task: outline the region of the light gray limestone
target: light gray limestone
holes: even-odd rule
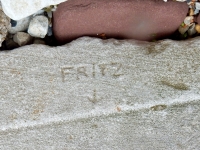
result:
[[[35,13],[45,7],[52,5],[56,5],[65,1],[68,1],[66,0],[1,0],[2,6],[5,13],[8,16],[12,19],[15,20],[19,20],[29,16]]]
[[[29,24],[28,31],[28,32],[31,36],[40,38],[44,38],[48,32],[48,23],[49,25],[48,21],[49,22],[47,17],[43,16],[36,16],[33,18],[32,19]]]
[[[70,44],[58,47],[50,47],[43,45],[34,45],[22,47],[9,52],[0,52],[0,67],[1,73],[0,88],[0,135],[0,149],[10,150],[33,149],[41,150],[45,149],[52,150],[56,149],[63,150],[68,149],[73,150],[84,150],[82,149],[98,150],[102,149],[107,150],[113,149],[118,150],[173,150],[196,150],[200,149],[200,67],[199,38],[182,42],[176,42],[168,40],[154,43],[132,41],[104,40],[88,38],[84,37],[72,42]]]

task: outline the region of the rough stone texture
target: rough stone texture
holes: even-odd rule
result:
[[[22,47],[9,52],[0,52],[0,66],[1,70],[0,91],[0,132],[1,136],[0,141],[0,149],[36,149],[40,150],[47,149],[63,149],[86,150],[111,149],[128,150],[132,149],[145,150],[173,150],[196,150],[200,149],[200,69],[199,65],[200,55],[199,51],[200,39],[198,38],[184,42],[176,42],[168,40],[156,43],[141,42],[133,41],[118,41],[113,39],[103,41],[99,39],[85,38],[81,38],[67,45],[60,47],[52,47],[35,45]]]
[[[66,41],[69,41],[81,36],[94,36],[98,38],[99,34],[105,33],[107,38],[113,37],[118,38],[122,38],[144,40],[149,40],[149,41],[167,37],[176,31],[185,18],[187,14],[188,10],[188,5],[184,2],[185,3],[171,1],[165,2],[161,0],[96,0],[69,0],[59,5],[57,9],[54,13],[54,19],[53,23],[54,33],[57,39],[62,43],[66,43]]]
[[[48,18],[44,16],[35,16],[30,22],[29,24],[28,31],[29,34],[34,37],[44,38],[46,35],[48,31]]]
[[[14,36],[13,38],[14,42],[18,43],[20,45],[18,46],[23,46],[28,44],[32,44],[30,43],[34,40],[33,39],[29,34],[22,32],[17,32]]]
[[[12,19],[15,20],[19,20],[29,16],[35,13],[39,10],[50,5],[55,5],[63,2],[68,0],[1,0],[2,6],[5,13],[8,16]]]
[[[9,27],[8,32],[12,34],[16,34],[18,32],[26,31],[28,28],[30,21],[32,18],[30,15],[29,17],[27,17],[17,21],[17,25],[15,27],[11,27],[11,24]]]
[[[1,4],[0,5],[0,48],[2,44],[2,42],[6,39],[7,31],[8,33],[8,28],[10,23],[10,19],[5,15],[2,9]]]

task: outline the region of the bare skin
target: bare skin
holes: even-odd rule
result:
[[[54,33],[56,38],[59,42],[63,44],[70,41],[82,36],[87,36],[98,37],[102,38],[101,36],[108,38],[133,39],[149,41],[162,39],[167,37],[175,32],[183,21],[186,16],[188,12],[188,7],[187,3],[183,2],[177,2],[170,0],[166,3],[161,0],[96,0],[68,0],[68,1],[59,5],[57,9],[54,13],[53,26]]]

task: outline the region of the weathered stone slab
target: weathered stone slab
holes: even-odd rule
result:
[[[177,42],[166,40],[161,42],[154,43],[131,41],[123,41],[111,40],[103,41],[99,39],[85,38],[81,38],[67,45],[58,47],[51,48],[47,46],[37,45],[27,46],[8,52],[0,52],[0,80],[0,97],[0,128],[1,142],[0,149],[95,149],[123,149],[127,150],[132,149],[199,149],[200,141],[200,95],[199,91],[200,85],[200,69],[199,62],[200,58],[199,49],[199,38],[184,42]]]

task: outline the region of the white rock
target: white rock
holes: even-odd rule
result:
[[[44,38],[48,31],[48,18],[44,16],[36,16],[30,21],[28,29],[28,32],[31,36],[36,37]]]
[[[55,5],[63,2],[68,0],[1,0],[1,1],[3,8],[4,11],[6,15],[10,17],[11,19],[15,20],[19,20],[31,15],[35,13],[43,8],[48,6],[51,5]]]
[[[28,17],[27,17],[17,21],[17,25],[15,27],[11,27],[11,24],[9,27],[8,32],[12,34],[14,34],[18,32],[26,31],[28,28],[30,21],[32,17],[30,16]]]
[[[22,47],[9,52],[0,52],[1,79],[0,82],[0,132],[1,136],[0,141],[0,149],[11,150],[31,149],[42,150],[49,150],[53,149],[58,150],[72,149],[77,150],[129,150],[133,149],[140,150],[199,150],[200,132],[200,67],[199,63],[200,57],[199,48],[200,42],[200,38],[179,42],[169,40],[153,43],[134,41],[103,40],[88,38],[81,38],[65,46],[53,47],[42,45],[34,45]]]
[[[13,38],[14,42],[18,43],[20,46],[25,46],[23,45],[30,44],[31,43],[33,39],[29,34],[22,32],[17,32],[14,36]]]

